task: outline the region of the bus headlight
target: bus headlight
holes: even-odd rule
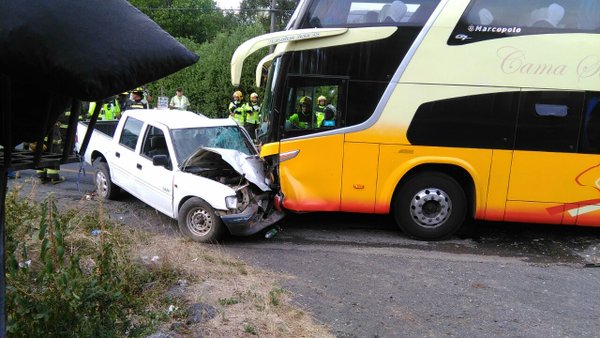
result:
[[[226,206],[229,209],[233,210],[237,208],[237,196],[233,195],[235,196],[228,196],[225,198]]]

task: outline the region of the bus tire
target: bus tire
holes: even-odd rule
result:
[[[178,222],[180,230],[185,236],[195,241],[205,243],[214,243],[221,239],[225,233],[224,225],[222,221],[211,206],[203,200],[197,197],[193,197],[185,201],[179,211]]]
[[[424,240],[439,240],[447,238],[456,232],[462,225],[466,217],[467,203],[465,192],[458,182],[450,176],[440,172],[427,171],[413,176],[400,186],[394,197],[393,212],[396,223],[408,236]]]
[[[93,163],[94,171],[95,169],[94,182],[96,187],[97,193],[100,198],[105,199],[113,200],[117,198],[121,189],[113,183],[110,177],[110,171],[107,163],[98,159]]]

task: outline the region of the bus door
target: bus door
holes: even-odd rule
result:
[[[505,215],[506,221],[564,224],[577,224],[577,213],[571,212],[578,208],[578,204],[583,201],[590,201],[600,198],[600,189],[584,186],[589,183],[580,182],[580,177],[586,170],[600,164],[600,156],[578,153],[580,148],[584,150],[581,130],[585,103],[585,93],[573,91],[522,91],[520,100],[515,145],[512,162]]]
[[[284,197],[283,204],[286,209],[296,211],[339,211],[344,139],[344,135],[337,130],[343,121],[344,105],[343,100],[346,82],[344,79],[337,79],[314,77],[289,76],[287,80],[285,110],[280,145],[280,185]]]

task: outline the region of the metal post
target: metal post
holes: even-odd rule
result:
[[[80,114],[81,114],[81,103],[78,99],[73,99],[71,104],[69,120],[68,121],[68,126],[66,134],[66,138],[63,142],[64,146],[62,156],[61,163],[67,163],[68,158],[73,154],[74,139]]]
[[[5,75],[0,75],[0,111],[2,131],[3,137],[2,141],[4,146],[4,154],[3,161],[0,165],[0,338],[6,338],[6,321],[7,317],[6,312],[6,268],[5,264],[6,260],[5,243],[5,200],[7,189],[7,170],[11,165],[12,139],[12,132],[11,85],[11,81],[9,77]]]
[[[89,122],[88,125],[84,138],[81,142],[81,144],[79,152],[80,156],[84,156],[86,150],[91,137],[93,131],[102,105],[97,103]],[[80,137],[80,135],[77,136]]]

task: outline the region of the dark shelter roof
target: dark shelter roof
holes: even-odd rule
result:
[[[37,140],[68,106],[73,98],[88,101],[96,101],[158,79],[175,72],[196,62],[198,58],[146,16],[124,0],[90,0],[82,1],[60,0],[32,0],[28,1],[0,1],[0,74],[9,75],[11,84],[10,105],[12,142],[0,143],[15,145],[23,141]]]

